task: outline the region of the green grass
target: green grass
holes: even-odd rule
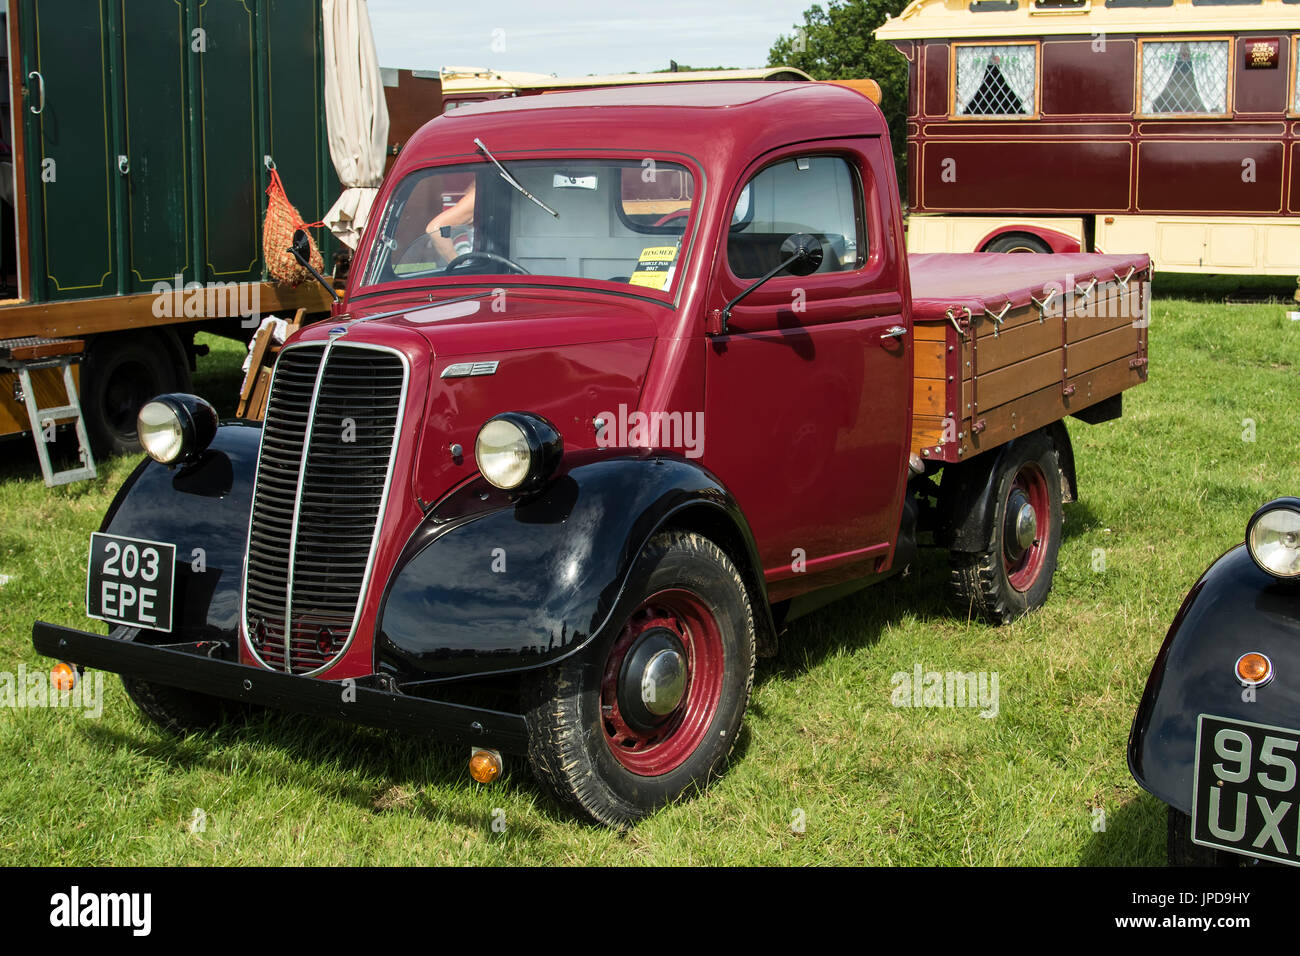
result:
[[[731,770],[700,797],[661,811],[623,836],[564,817],[539,793],[522,761],[510,762],[505,780],[487,789],[468,781],[462,750],[395,735],[278,715],[185,740],[173,740],[144,721],[109,674],[103,717],[94,721],[65,710],[0,709],[0,854],[10,864],[790,864],[1160,864],[1164,853],[1164,807],[1139,791],[1125,767],[1125,747],[1130,721],[1156,650],[1184,593],[1207,564],[1241,538],[1245,519],[1264,500],[1297,490],[1296,382],[1300,356],[1300,322],[1287,321],[1280,306],[1156,300],[1150,333],[1151,381],[1127,393],[1124,419],[1096,427],[1070,421],[1083,500],[1068,507],[1056,586],[1046,608],[1004,629],[955,618],[942,605],[943,556],[929,551],[907,575],[793,623],[777,659],[760,663],[745,729]],[[0,574],[0,670],[45,667],[29,644],[33,618],[86,627],[82,609],[86,539],[134,462],[107,461],[98,480],[50,492],[33,476],[32,455],[10,444],[0,481]],[[988,720],[969,709],[902,709],[891,706],[891,675],[919,663],[927,670],[998,671],[1001,712]],[[238,347],[215,340],[196,389],[230,396],[241,356]],[[207,814],[206,830],[189,829],[195,807]],[[1105,810],[1105,832],[1094,832],[1094,807]],[[1255,442],[1242,441],[1246,418],[1255,423]],[[493,812],[500,808],[507,829],[493,832]],[[1096,548],[1105,552],[1105,571],[1094,571]],[[802,810],[803,833],[790,827]]]

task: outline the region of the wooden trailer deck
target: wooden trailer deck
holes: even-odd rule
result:
[[[913,255],[909,258],[913,295],[915,364],[912,452],[924,458],[955,463],[1069,415],[1076,415],[1146,379],[1150,262],[1146,255],[1076,255],[942,254]]]

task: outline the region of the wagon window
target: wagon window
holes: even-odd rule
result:
[[[1141,112],[1150,115],[1169,114],[1224,115],[1227,111],[1229,53],[1229,40],[1207,41],[1155,41],[1142,43],[1141,96]]]
[[[835,156],[794,157],[768,165],[746,184],[733,211],[727,247],[728,262],[734,275],[743,279],[759,278],[782,262],[782,243],[794,234],[812,234],[822,241],[823,260],[818,272],[852,271],[866,262],[867,246],[862,220],[862,205],[855,170],[845,159]]]
[[[1293,90],[1292,111],[1296,113],[1300,113],[1300,67],[1295,66],[1295,57],[1300,54],[1300,36],[1293,37],[1293,73],[1294,77],[1293,84]]]
[[[1037,44],[1004,44],[1000,45],[957,45],[955,49],[956,69],[953,114],[965,116],[1033,116],[1036,112]]]

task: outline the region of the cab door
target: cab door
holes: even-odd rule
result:
[[[707,359],[705,463],[733,492],[752,526],[773,601],[885,567],[899,528],[907,462],[912,383],[912,345],[900,286],[901,254],[892,225],[893,171],[876,138],[802,145],[768,154],[750,167],[730,201],[732,220],[716,260],[708,308],[717,310],[781,261],[780,244],[791,234],[810,233],[822,242],[823,259],[818,271],[803,277],[780,273],[734,307],[725,333],[709,336]]]

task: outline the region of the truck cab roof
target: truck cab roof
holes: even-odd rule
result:
[[[808,82],[701,82],[585,90],[468,104],[425,125],[403,151],[401,165],[418,166],[437,156],[474,152],[473,137],[481,138],[495,153],[542,148],[670,149],[702,159],[729,149],[734,140],[745,141],[744,157],[758,156],[767,149],[797,141],[881,135],[886,129],[881,111],[866,96],[844,87]],[[773,123],[773,111],[780,111],[781,122]]]

